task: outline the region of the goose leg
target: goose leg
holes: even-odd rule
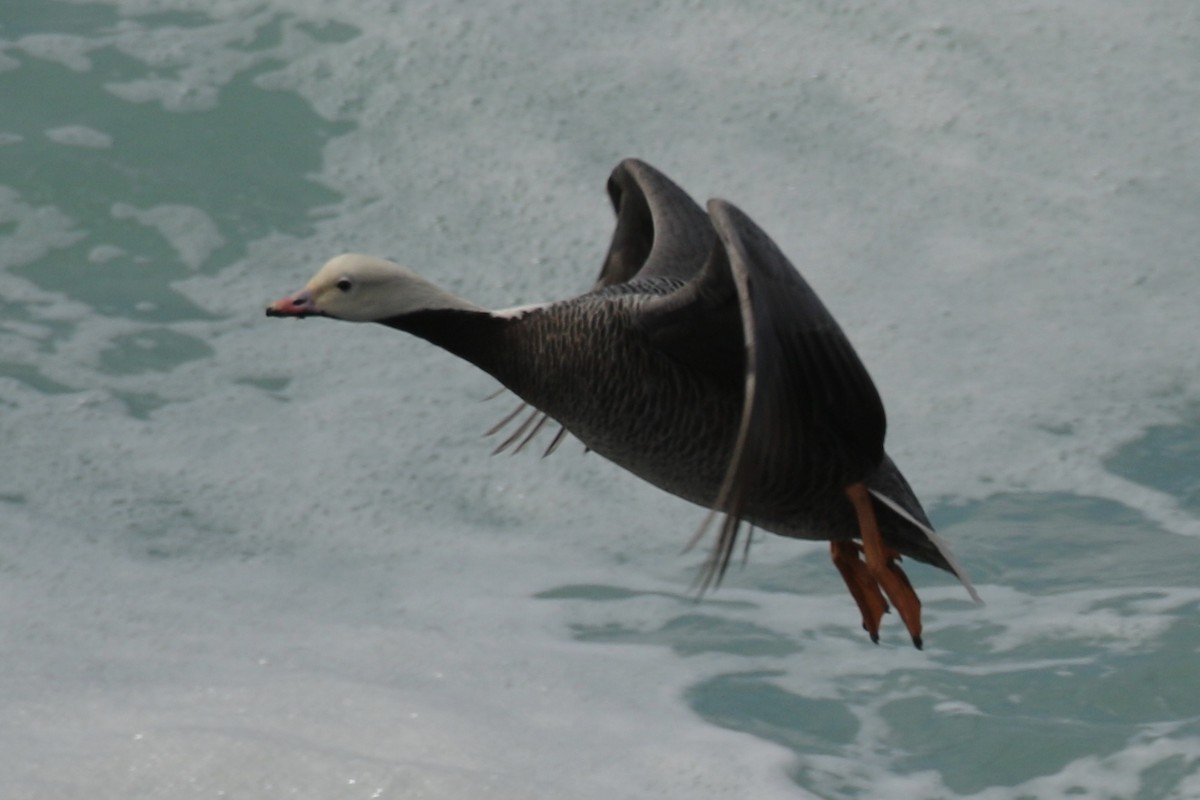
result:
[[[877,582],[872,576],[861,557],[862,547],[855,541],[831,541],[832,559],[862,613],[862,625],[874,643],[878,644],[880,622],[882,617],[889,609]]]
[[[854,507],[858,520],[866,569],[898,612],[912,638],[913,643],[918,649],[922,648],[921,604],[907,577],[896,562],[900,557],[898,553],[884,544],[869,492],[862,483],[855,483],[845,490]]]

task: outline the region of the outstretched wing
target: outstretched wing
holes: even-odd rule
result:
[[[693,541],[700,537],[718,513],[725,513],[714,550],[700,579],[702,589],[719,581],[730,560],[749,488],[760,478],[773,481],[783,475],[803,486],[781,487],[781,491],[837,489],[863,478],[882,461],[887,418],[873,382],[839,326],[819,298],[772,241],[748,216],[727,202],[712,199],[707,210],[719,238],[702,270],[683,288],[645,307],[643,326],[656,346],[676,359],[725,379],[741,381],[743,408],[725,479],[710,514]]]
[[[716,235],[706,213],[678,186],[657,169],[637,159],[629,158],[618,164],[609,177],[607,190],[617,218],[611,242],[593,291],[643,277],[667,277],[688,280],[703,267]],[[515,428],[492,453],[498,453],[511,448],[513,453],[520,452],[542,429],[548,418],[534,408],[517,423]],[[523,403],[485,434],[493,435],[516,421],[528,405]],[[566,432],[561,425],[542,455],[550,455],[564,439]]]

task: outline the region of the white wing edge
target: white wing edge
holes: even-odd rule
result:
[[[951,567],[954,573],[958,577],[971,598],[976,603],[983,606],[984,602],[975,589],[967,574],[952,553],[947,543],[929,527],[917,520],[902,507],[890,498],[876,490],[870,489],[870,493],[893,511],[925,533],[938,551]]]

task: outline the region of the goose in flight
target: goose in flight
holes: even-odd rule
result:
[[[714,198],[704,210],[666,176],[642,161],[627,159],[615,168],[606,187],[618,219],[597,283],[589,291],[574,298],[498,311],[487,310],[450,293],[407,268],[377,257],[347,253],[331,259],[304,288],[267,306],[267,316],[302,318],[312,316],[378,323],[418,336],[483,369],[533,409],[499,450],[523,437],[518,450],[551,418],[562,427],[548,451],[568,432],[590,449],[662,489],[710,510],[692,541],[715,528],[715,543],[697,581],[702,591],[721,581],[745,523],[786,537],[830,541],[832,559],[861,611],[863,627],[877,643],[882,615],[894,605],[917,648],[922,646],[921,603],[898,562],[903,555],[953,573],[978,601],[967,577],[935,533],[906,479],[884,450],[886,419],[879,393],[851,344],[818,296],[760,227],[734,205]],[[496,427],[515,421],[524,405]]]

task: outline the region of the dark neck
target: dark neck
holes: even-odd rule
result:
[[[413,334],[432,343],[494,375],[494,370],[500,362],[500,350],[503,346],[503,333],[509,320],[495,317],[485,311],[457,309],[430,309],[378,321],[384,325]]]

